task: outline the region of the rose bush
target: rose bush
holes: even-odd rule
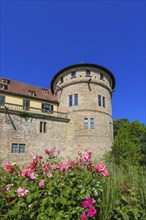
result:
[[[104,164],[92,164],[92,152],[78,153],[78,158],[74,160],[69,159],[65,162],[61,162],[57,155],[58,155],[54,148],[52,149],[46,149],[45,152],[48,156],[46,160],[40,155],[35,156],[30,163],[24,170],[20,170],[17,166],[9,162],[2,168],[0,170],[1,174],[0,203],[0,219],[19,219],[23,220],[34,219],[34,220],[47,219],[57,220],[64,219],[76,219],[74,220],[83,219],[98,219],[102,190],[102,178],[106,178],[109,174]]]

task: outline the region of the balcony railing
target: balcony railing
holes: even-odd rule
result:
[[[60,112],[56,111],[52,111],[47,109],[43,109],[31,107],[27,107],[20,105],[8,103],[0,103],[0,109],[5,109],[15,111],[22,112],[26,112],[30,113],[43,115],[50,116],[58,117],[63,118],[68,118],[68,117],[67,113]]]

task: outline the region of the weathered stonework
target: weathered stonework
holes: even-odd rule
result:
[[[16,115],[11,115],[11,118],[16,128],[16,130],[14,129],[12,124],[7,113],[1,113],[0,116],[0,138],[1,160],[5,160],[3,162],[10,160],[11,161],[16,161],[20,163],[26,163],[30,160],[30,156],[33,155],[39,154],[44,155],[44,150],[47,148],[51,148],[55,147],[60,150],[64,152],[66,149],[66,140],[67,126],[67,122],[51,120],[47,120],[45,119],[41,120],[38,118],[34,118],[26,119]],[[14,143],[22,143],[26,144],[26,152],[24,153],[11,153],[11,144]],[[45,122],[46,122],[46,133],[40,133],[40,121]]]
[[[111,72],[103,67],[93,64],[78,64],[66,68],[57,73],[52,80],[51,85],[51,89],[56,98],[59,103],[58,112],[68,113],[68,118],[57,117],[60,115],[52,116],[33,115],[35,117],[26,119],[21,117],[15,112],[9,112],[9,115],[4,109],[0,111],[0,147],[1,159],[5,161],[11,160],[12,161],[18,161],[21,163],[27,163],[30,159],[30,154],[44,154],[44,149],[55,147],[61,151],[61,156],[65,157],[68,156],[75,157],[78,151],[83,151],[87,149],[93,152],[93,156],[97,158],[101,157],[105,152],[110,150],[113,140],[112,111],[111,100],[112,94],[115,84],[115,79]],[[22,143],[26,144],[26,153],[11,153],[11,147],[12,143]],[[46,133],[40,133],[40,122],[46,122]],[[105,106],[99,106],[98,99],[99,95],[105,98]],[[74,105],[74,95],[78,94],[78,104]],[[88,129],[85,128],[84,121],[86,117],[88,120]],[[69,106],[69,96],[72,95],[72,106]],[[94,128],[91,128],[90,119],[94,119]],[[86,76],[86,71],[90,71],[89,76]],[[75,73],[75,77],[71,77],[73,72]]]
[[[114,87],[114,83],[112,78],[108,71],[104,70],[97,66],[96,67],[91,65],[82,64],[73,66],[59,72],[56,77],[53,81],[52,85],[52,89],[56,95],[57,98],[60,104],[59,105],[58,110],[63,112],[67,112],[69,117],[70,121],[68,125],[68,135],[69,155],[72,155],[80,150],[90,149],[94,153],[94,157],[101,157],[105,152],[110,150],[113,140],[113,135],[111,98],[112,94],[111,91]],[[84,118],[94,118],[94,129],[84,129]],[[69,106],[69,95],[72,95],[73,98],[74,94],[78,94],[78,106]],[[105,107],[98,105],[98,94],[105,98]],[[70,77],[72,72],[75,72],[76,74],[74,78]],[[86,71],[90,71],[90,76],[86,76]],[[101,80],[101,73],[103,77]],[[63,82],[61,81],[63,77]]]

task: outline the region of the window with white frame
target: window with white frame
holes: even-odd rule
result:
[[[72,105],[77,106],[78,106],[78,94],[73,94],[75,95],[70,95],[68,96],[69,100],[69,106],[74,106]]]
[[[4,106],[5,102],[5,96],[1,95],[0,96],[0,106]]]
[[[102,107],[106,107],[105,98],[104,96],[98,95],[98,106]]]
[[[90,129],[94,129],[94,118],[90,118]]]
[[[48,103],[42,103],[42,112],[46,112],[53,113],[53,105]]]
[[[74,94],[74,105],[77,106],[78,104],[78,94]]]
[[[88,129],[88,118],[84,118],[84,128],[87,129]]]
[[[71,78],[76,78],[76,72],[71,72]]]
[[[11,153],[25,153],[26,151],[26,145],[25,144],[13,143],[12,144],[11,149]]]
[[[72,95],[69,95],[69,106],[72,106],[73,105],[72,100]]]
[[[25,110],[29,110],[30,106],[30,100],[26,99],[23,99],[23,109]]]
[[[98,95],[98,106],[101,106],[101,95]]]
[[[90,70],[86,70],[86,77],[92,76],[91,75]]]

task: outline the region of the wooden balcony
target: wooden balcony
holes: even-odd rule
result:
[[[38,117],[43,118],[41,117],[45,118],[49,118],[48,117],[53,120],[54,118],[54,121],[56,117],[56,120],[61,119],[67,119],[64,121],[68,120],[66,121],[70,120],[68,118],[68,114],[66,113],[56,111],[52,111],[47,109],[43,109],[30,107],[27,108],[21,105],[14,104],[8,103],[0,103],[0,112],[9,112],[9,114],[14,114],[19,115],[23,117],[24,114],[25,118],[28,114],[28,117],[32,117],[32,119],[34,115],[34,118]]]

